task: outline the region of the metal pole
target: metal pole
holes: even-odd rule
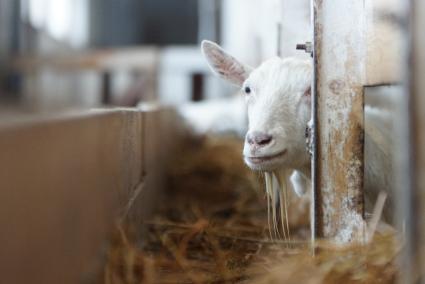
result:
[[[410,0],[405,2],[405,11],[399,22],[405,35],[405,44],[404,80],[405,92],[404,96],[399,98],[398,102],[400,110],[397,122],[398,137],[396,162],[398,181],[397,187],[398,211],[398,223],[404,234],[404,249],[400,261],[402,271],[399,279],[399,283],[425,283],[423,276],[425,269],[425,251],[423,247],[425,239],[425,226],[423,222],[423,218],[425,211],[425,179],[424,175],[425,167],[425,84],[423,76],[425,72],[425,37],[423,33],[423,28],[425,24],[425,1]]]
[[[334,239],[337,243],[347,243],[361,240],[364,232],[363,172],[364,162],[363,156],[364,138],[363,91],[365,50],[364,33],[364,9],[362,1],[348,1],[314,0],[313,14],[314,20],[314,44],[315,80],[313,88],[313,103],[314,137],[316,141],[313,168],[315,203],[316,236]]]

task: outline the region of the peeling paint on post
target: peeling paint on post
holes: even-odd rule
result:
[[[346,243],[354,241],[361,241],[364,231],[363,173],[364,161],[363,154],[364,136],[363,93],[365,48],[364,37],[364,7],[362,1],[343,0],[339,1],[321,0],[314,0],[314,39],[315,87],[314,112],[316,119],[315,131],[317,142],[315,182],[316,233],[317,237],[333,238],[339,243]]]

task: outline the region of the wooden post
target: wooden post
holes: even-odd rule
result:
[[[364,55],[365,55],[363,18],[365,13],[362,1],[340,0],[342,1],[314,0],[313,5],[315,81],[313,111],[316,122],[315,129],[316,146],[315,189],[315,207],[316,233],[317,237],[333,238],[339,243],[345,243],[359,240],[363,235],[364,226],[363,217],[364,206],[362,189],[363,185],[363,169],[364,165],[363,152],[364,129],[363,100]]]

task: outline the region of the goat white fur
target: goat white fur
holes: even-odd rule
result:
[[[244,95],[247,107],[249,127],[245,141],[243,153],[245,163],[254,170],[266,172],[266,180],[274,180],[268,174],[272,173],[279,181],[279,186],[283,186],[289,178],[292,187],[298,195],[304,194],[311,186],[310,172],[311,164],[310,157],[306,150],[305,135],[305,130],[311,116],[311,109],[310,88],[312,80],[312,61],[296,58],[273,58],[266,61],[254,69],[241,63],[228,54],[215,43],[205,40],[202,44],[202,51],[212,71],[222,78],[240,87]],[[366,161],[365,190],[369,195],[377,195],[378,190],[389,190],[391,183],[391,172],[389,134],[381,131],[383,119],[380,111],[366,107],[365,115],[367,120],[373,121],[370,125],[366,125],[366,136],[365,155],[371,162]],[[276,202],[275,192],[270,192],[271,198]]]

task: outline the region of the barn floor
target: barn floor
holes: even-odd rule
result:
[[[268,231],[267,206],[263,191],[261,176],[253,173],[244,166],[240,155],[242,142],[233,138],[210,138],[202,140],[195,141],[184,150],[169,172],[169,186],[165,199],[154,218],[144,224],[148,236],[142,244],[134,237],[131,226],[118,227],[113,237],[100,283],[314,283],[393,283],[397,273],[395,259],[400,250],[400,245],[393,235],[377,235],[372,243],[366,247],[337,248],[318,240],[315,257],[311,257],[311,250],[308,240],[309,235],[307,214],[298,212],[299,216],[291,216],[291,241],[276,241],[274,236]]]

